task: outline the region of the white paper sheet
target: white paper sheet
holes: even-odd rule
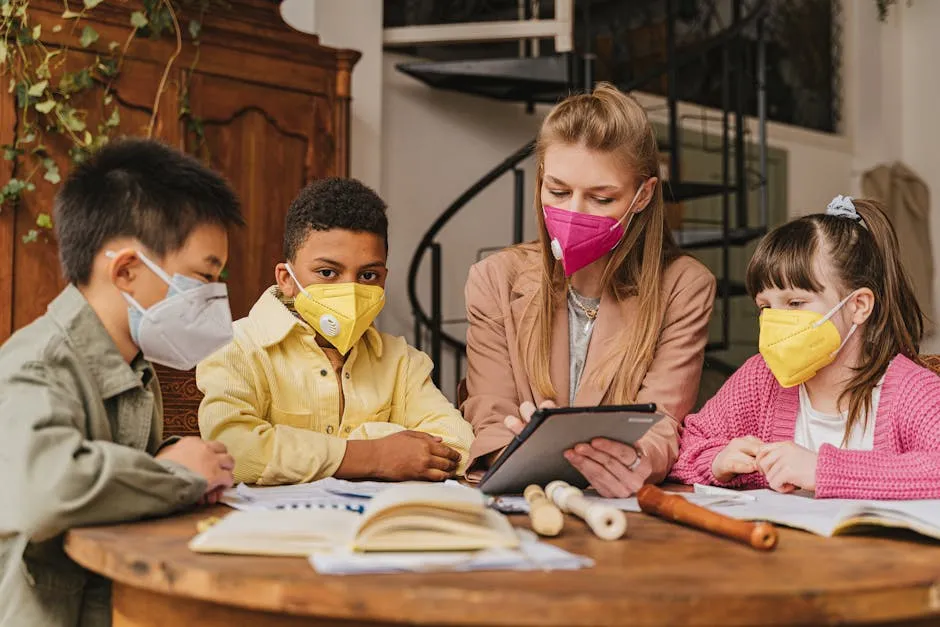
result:
[[[318,573],[336,575],[371,574],[411,572],[463,572],[485,570],[543,571],[558,570],[574,570],[594,566],[594,560],[570,553],[553,545],[538,541],[533,534],[518,529],[523,535],[523,542],[518,549],[495,549],[473,552],[389,552],[361,553],[344,550],[314,554],[309,557],[310,563]]]

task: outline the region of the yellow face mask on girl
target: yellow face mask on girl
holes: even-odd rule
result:
[[[298,281],[289,263],[285,266],[300,290],[294,300],[294,307],[304,320],[341,353],[345,356],[363,335],[384,307],[384,289],[378,286],[355,283],[313,284],[305,288]]]
[[[853,294],[849,294],[825,315],[804,310],[763,309],[760,319],[759,352],[781,386],[787,388],[802,384],[811,378],[820,370],[833,362],[837,354],[858,328],[854,323],[843,340],[831,317],[840,310]]]

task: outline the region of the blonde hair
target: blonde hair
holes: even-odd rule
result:
[[[580,146],[615,157],[633,176],[637,187],[650,178],[659,176],[659,152],[654,131],[644,110],[637,101],[608,83],[599,83],[592,93],[571,96],[555,106],[543,122],[536,143],[537,168],[535,202],[543,276],[534,302],[536,306],[534,338],[520,337],[520,351],[529,378],[542,396],[556,399],[556,392],[550,378],[550,360],[554,309],[566,295],[566,283],[561,263],[553,258],[540,200],[546,150],[552,145],[559,144]],[[661,289],[664,267],[680,254],[671,234],[665,226],[662,181],[658,181],[646,209],[634,216],[623,239],[612,254],[602,276],[603,290],[619,300],[638,295],[638,318],[622,330],[615,342],[624,347],[626,371],[614,377],[613,398],[615,403],[628,403],[634,400],[653,357],[660,333],[665,304]],[[620,366],[619,361],[611,360],[607,367],[614,370]],[[617,375],[617,371],[599,375]]]
[[[839,398],[849,397],[849,410],[843,444],[859,421],[871,419],[871,395],[894,357],[901,354],[916,362],[924,327],[924,316],[900,260],[899,243],[895,232],[879,201],[855,198],[853,203],[861,221],[825,214],[812,214],[782,225],[767,235],[758,246],[747,268],[746,287],[752,298],[767,288],[798,289],[819,293],[826,289],[816,273],[814,262],[818,254],[825,254],[840,284],[839,297],[861,288],[869,288],[875,296],[873,309],[862,334],[860,364]]]

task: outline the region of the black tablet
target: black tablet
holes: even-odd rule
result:
[[[589,483],[565,458],[563,453],[578,443],[588,442],[595,438],[604,438],[632,445],[664,416],[657,412],[654,404],[639,405],[552,408],[536,410],[529,423],[492,465],[478,486],[486,494],[519,494],[530,484],[545,485],[554,480],[562,480],[576,487],[585,488]]]

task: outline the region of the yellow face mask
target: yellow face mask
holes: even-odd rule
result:
[[[307,323],[344,355],[348,353],[371,325],[384,306],[384,289],[375,285],[365,285],[357,283],[313,284],[304,288],[297,279],[290,265],[286,264],[287,270],[301,291],[294,299],[295,309]]]
[[[814,376],[818,371],[832,363],[838,353],[856,330],[858,325],[853,325],[843,341],[831,317],[849,300],[850,294],[825,315],[804,310],[763,309],[760,319],[759,352],[781,386],[787,388],[802,384]]]

